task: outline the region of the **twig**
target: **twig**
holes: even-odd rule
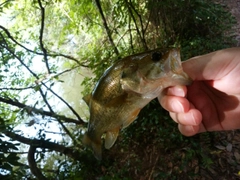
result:
[[[69,55],[61,54],[63,53],[59,53],[53,52],[56,54],[53,54],[49,53],[48,56],[54,56],[52,57],[57,56],[62,57],[72,60],[78,64],[79,65],[83,67],[87,67],[86,68],[90,66],[83,63],[80,63],[79,60]]]
[[[0,28],[7,34],[8,38],[12,40],[13,42],[21,47],[27,51],[33,53],[37,55],[44,55],[44,54],[40,52],[34,51],[26,47],[17,41],[13,38],[8,30],[4,27],[0,25]],[[78,59],[69,55],[61,54],[63,53],[51,52],[53,53],[48,53],[48,56],[55,57],[62,57],[72,60],[78,64],[79,65],[85,67],[89,67],[89,66],[82,63],[80,63]]]
[[[45,87],[53,94],[63,102],[72,112],[78,119],[79,120],[81,120],[80,116],[78,114],[64,99],[57,94],[44,83],[42,81],[41,84]],[[7,50],[23,65],[38,81],[39,79],[39,77],[20,59],[13,51],[8,48]]]
[[[43,6],[42,5],[41,0],[38,0],[38,3],[41,10],[41,22],[40,33],[39,37],[40,47],[42,49],[45,62],[48,74],[52,74],[51,73],[48,61],[47,55],[47,51],[45,47],[44,48],[43,39],[44,24],[45,18],[45,10]]]
[[[67,133],[57,132],[45,131],[47,130],[43,131],[46,133],[53,134],[65,135]]]
[[[48,78],[49,80],[48,80],[44,83],[48,83],[46,82],[50,81],[50,79],[55,78],[56,78],[61,75],[65,73],[69,72],[75,69],[80,67],[81,66],[77,66],[73,67],[69,69],[67,69],[59,73],[53,75],[52,73],[52,75],[46,74],[48,75],[43,75],[45,76],[35,81],[36,84],[39,84]]]
[[[6,43],[6,47],[2,46],[2,47],[7,49],[7,51],[11,52],[9,53],[13,55],[13,57],[17,59],[30,73],[37,79],[39,79],[39,78],[36,73],[33,72],[20,58],[21,57],[19,57],[15,54],[13,50],[11,50],[8,46],[6,42],[5,45]]]
[[[0,88],[0,91],[5,90],[10,91],[8,90],[19,91],[31,89],[33,89],[37,86],[28,86],[30,87],[16,88],[10,88],[12,87],[8,88]]]
[[[152,157],[155,159],[155,162],[151,170],[150,174],[149,174],[148,180],[151,180],[152,179],[152,175],[153,175],[155,169],[160,155],[158,154],[157,157],[154,155],[154,150],[156,149],[154,148],[153,152],[151,153],[151,159],[152,159]],[[154,157],[153,157],[154,156]]]
[[[44,83],[42,81],[41,84],[45,87],[53,94],[63,102],[72,112],[79,120],[81,120],[80,116],[78,114],[65,100],[57,94]]]
[[[110,29],[108,26],[107,22],[102,9],[101,5],[100,0],[95,0],[95,2],[96,4],[102,19],[104,28],[105,28],[106,32],[108,36],[109,41],[113,47],[114,49],[115,54],[118,56],[119,56],[119,52],[113,40]]]
[[[2,3],[0,5],[1,6],[11,1],[14,1],[12,0],[7,0]]]
[[[145,39],[144,35],[145,37],[144,33],[145,34],[143,25],[142,18],[141,16],[135,8],[134,5],[133,5],[131,0],[130,1],[130,3],[129,4],[133,10],[137,15],[140,21],[140,23],[142,31],[142,37],[145,41]]]
[[[131,21],[129,16],[128,26],[129,30],[130,42],[131,48],[134,54],[133,38],[132,36],[131,25]]]
[[[74,144],[78,144],[77,143],[75,139],[71,133],[62,122],[60,119],[56,118],[56,119],[58,122],[63,128],[66,133],[67,133],[74,143]],[[55,112],[54,112],[46,98],[46,96],[43,92],[41,88],[39,90],[42,97],[45,103],[48,107],[48,109],[49,109],[51,113],[55,114]]]
[[[40,46],[43,52],[43,54],[45,61],[46,66],[49,74],[50,74],[50,70],[47,57],[47,52],[43,44],[43,35],[44,25],[45,11],[41,3],[41,0],[38,0],[39,5],[41,9],[42,14],[42,18],[40,32],[39,40],[40,42]],[[8,46],[7,42],[5,42],[7,49],[16,59],[18,59],[23,66],[38,80],[39,80],[39,78],[37,74],[36,74],[23,62],[21,58],[16,55]],[[65,103],[68,107],[76,116],[79,120],[81,119],[79,115],[76,112],[67,102],[48,87],[42,82],[40,83],[45,87],[61,100],[61,101]],[[45,103],[48,107],[50,111],[51,114],[56,114],[52,109],[46,98],[46,95],[44,95],[42,90],[40,87],[39,91]],[[59,118],[55,117],[60,124],[66,132],[74,142],[76,144],[74,137],[72,135]],[[8,30],[1,26],[2,30],[3,29],[7,35],[13,39],[11,35]]]
[[[36,151],[36,147],[35,147],[32,145],[31,144],[28,152],[28,161],[30,169],[32,173],[32,174],[36,176],[38,180],[46,180],[46,177],[42,174],[41,170],[37,167],[37,162],[36,164],[35,158],[34,156]]]
[[[57,143],[52,142],[44,140],[33,139],[27,138],[23,136],[17,134],[11,131],[5,130],[1,132],[7,136],[7,137],[12,138],[12,139],[28,145],[34,145],[34,147],[39,148],[44,148],[61,153],[62,153],[76,160],[80,160],[82,159],[79,153],[73,148],[67,147],[63,145],[61,145]],[[3,121],[5,120],[0,120]]]
[[[136,10],[132,4],[130,0],[130,4],[128,1],[129,0],[125,0],[125,4],[126,3],[130,14],[132,18],[136,28],[137,32],[137,34],[138,34],[145,49],[146,50],[148,50],[148,48],[147,44],[145,40],[143,29],[142,30],[142,34],[137,24],[137,22],[136,18],[135,18],[133,13],[132,10],[132,8],[135,13],[136,13],[140,20],[141,27],[143,28],[143,25],[142,20],[140,15]]]
[[[35,108],[24,104],[17,101],[15,101],[9,98],[6,98],[0,97],[0,102],[1,102],[12,105],[12,106],[16,106],[16,107],[24,109],[28,109],[28,110],[37,114],[41,114],[42,115],[51,117],[60,119],[64,121],[64,122],[77,124],[81,125],[85,124],[83,120],[81,118],[79,122],[79,120],[74,120],[76,119],[69,118],[65,116],[56,114],[51,112],[40,109]]]

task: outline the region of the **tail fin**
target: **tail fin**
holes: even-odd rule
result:
[[[96,141],[94,141],[91,139],[90,138],[88,134],[86,133],[85,133],[83,138],[82,141],[85,146],[92,148],[92,149],[94,153],[94,157],[95,155],[96,159],[101,160],[102,158],[102,150],[101,137],[100,140]]]

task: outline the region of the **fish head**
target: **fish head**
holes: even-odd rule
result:
[[[128,91],[133,91],[140,94],[153,94],[152,96],[156,96],[156,95],[160,90],[169,86],[180,85],[189,85],[192,81],[187,74],[183,71],[181,63],[180,54],[180,50],[177,48],[167,48],[165,49],[158,49],[136,55],[131,58],[131,62],[123,69],[122,79],[121,80],[122,88]],[[155,92],[154,95],[153,91]]]
[[[144,79],[149,80],[157,80],[164,77],[168,77],[172,79],[176,79],[180,81],[178,82],[185,85],[187,85],[192,82],[191,81],[187,74],[183,71],[181,63],[180,52],[181,51],[177,48],[168,48],[164,49],[157,49],[149,52],[145,54],[140,58],[136,61],[137,67],[138,65],[138,71],[140,77],[141,75]]]

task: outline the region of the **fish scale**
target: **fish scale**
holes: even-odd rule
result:
[[[90,114],[90,118],[87,131],[83,138],[83,143],[93,149],[94,155],[97,159],[102,160],[102,137],[105,133],[105,148],[109,149],[112,147],[116,140],[120,130],[130,125],[137,117],[141,109],[149,103],[153,99],[161,95],[162,91],[169,86],[182,85],[189,85],[192,81],[183,70],[181,64],[179,48],[166,48],[164,49],[157,49],[150,51],[132,55],[124,58],[120,60],[107,69],[103,75],[99,80],[91,94],[83,98],[89,107]]]

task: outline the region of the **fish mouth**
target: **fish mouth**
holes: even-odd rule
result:
[[[174,74],[173,73],[173,78],[176,79],[179,84],[184,85],[191,85],[192,81],[192,79],[183,71],[182,64],[180,56],[180,50],[181,49],[177,48],[173,50],[170,61],[169,66],[169,67],[172,71]]]
[[[173,77],[179,84],[180,85],[191,85],[193,80],[184,72],[183,71],[179,73],[174,73]]]

